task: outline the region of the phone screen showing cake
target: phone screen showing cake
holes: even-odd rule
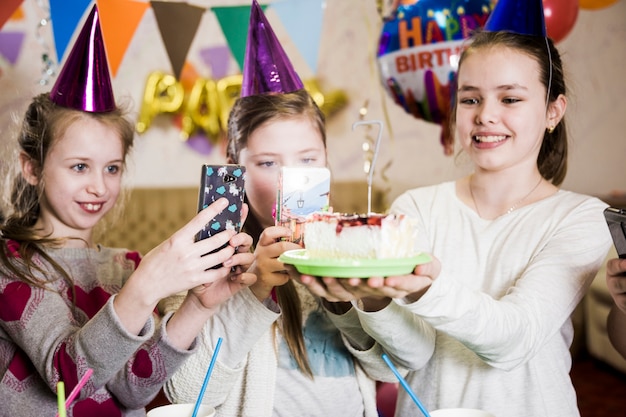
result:
[[[305,219],[309,214],[320,211],[328,211],[330,198],[330,172],[328,168],[322,167],[282,167],[279,177],[276,206],[276,225],[285,226],[292,230],[291,242],[303,245],[303,231]]]

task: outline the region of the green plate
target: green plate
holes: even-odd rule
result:
[[[306,249],[298,249],[285,252],[277,259],[286,264],[294,265],[297,270],[302,274],[343,278],[382,276],[403,275],[410,274],[414,269],[416,265],[430,262],[431,258],[428,254],[422,253],[412,258],[386,259],[332,259],[310,258],[307,254]]]

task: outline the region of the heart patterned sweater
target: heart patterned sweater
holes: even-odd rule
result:
[[[63,380],[67,396],[90,367],[94,372],[74,402],[67,410],[67,417],[126,416],[146,416],[145,407],[156,395],[166,380],[194,350],[180,351],[168,343],[165,327],[169,315],[161,319],[155,314],[145,325],[139,335],[130,334],[124,329],[113,308],[115,295],[138,265],[140,258],[138,253],[122,249],[98,247],[94,249],[65,248],[48,250],[47,253],[67,271],[74,281],[74,290],[38,256],[32,260],[47,272],[45,289],[29,285],[0,269],[0,417],[53,416],[57,413],[57,383]],[[9,251],[17,257],[17,243],[8,241]]]

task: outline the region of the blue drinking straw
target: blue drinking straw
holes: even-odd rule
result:
[[[203,397],[207,387],[217,356],[222,342],[221,336],[217,341],[214,352],[213,354],[206,374],[198,397],[191,417],[196,417],[202,402]]]
[[[397,369],[393,364],[387,355],[387,354],[383,353],[382,356],[383,360],[384,360],[395,375],[404,389],[408,394],[421,411],[425,417],[430,417],[430,415],[426,409],[409,386],[405,379],[402,377]]]

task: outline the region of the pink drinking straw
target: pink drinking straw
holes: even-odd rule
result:
[[[70,393],[65,402],[65,410],[67,409],[78,395],[83,387],[87,382],[93,373],[93,369],[90,368],[89,367],[77,384]],[[58,413],[56,417],[61,417]]]

